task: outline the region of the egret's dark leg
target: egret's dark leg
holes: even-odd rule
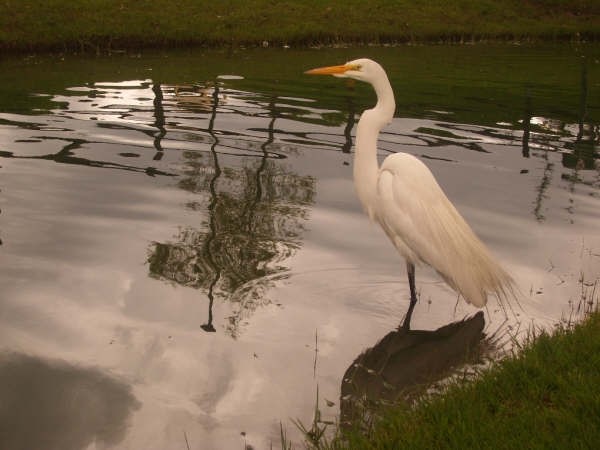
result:
[[[413,311],[415,306],[417,302],[417,298],[415,280],[415,265],[407,261],[407,271],[410,290],[411,297],[410,298],[410,304],[403,322],[401,328],[408,330],[410,327],[410,322]]]

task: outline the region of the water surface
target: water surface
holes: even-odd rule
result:
[[[310,424],[317,399],[323,421],[336,421],[344,375],[354,360],[398,326],[409,303],[403,263],[382,232],[363,215],[353,192],[351,167],[354,127],[361,111],[375,101],[370,87],[333,78],[303,76],[305,69],[369,55],[386,66],[397,96],[396,118],[380,137],[380,156],[401,150],[422,158],[474,230],[515,278],[522,293],[521,305],[506,313],[493,299],[485,310],[485,334],[508,337],[534,326],[550,326],[561,319],[578,318],[587,303],[597,301],[600,268],[599,197],[600,47],[591,45],[542,47],[480,45],[471,47],[413,47],[292,50],[200,51],[104,57],[29,57],[0,61],[0,258],[1,384],[20,394],[11,396],[14,413],[2,412],[6,438],[30,448],[206,448],[279,447],[280,421],[297,438],[291,417]],[[429,268],[416,269],[420,299],[411,322],[418,335],[446,339],[444,343],[419,348],[451,348],[463,345],[445,338],[445,326],[475,314]],[[398,358],[392,371],[414,372],[415,360]],[[73,411],[89,411],[85,421]]]

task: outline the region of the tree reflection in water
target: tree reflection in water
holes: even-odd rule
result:
[[[313,203],[316,182],[309,176],[301,176],[290,171],[278,160],[273,160],[268,150],[274,139],[274,125],[278,115],[274,97],[268,106],[270,120],[267,139],[261,146],[260,158],[246,158],[241,166],[222,166],[218,149],[220,135],[214,131],[220,99],[219,87],[216,82],[212,95],[212,109],[208,130],[212,143],[209,155],[192,151],[184,152],[187,166],[178,187],[198,195],[198,199],[185,205],[195,211],[208,213],[208,219],[199,227],[182,227],[172,242],[153,243],[148,258],[150,276],[204,291],[208,298],[208,322],[200,326],[206,331],[214,331],[212,308],[215,297],[234,303],[233,311],[223,328],[234,338],[239,335],[241,324],[260,306],[272,302],[265,293],[275,281],[287,277],[288,269],[284,262],[300,247],[309,205]]]

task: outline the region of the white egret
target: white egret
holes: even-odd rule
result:
[[[363,81],[372,84],[377,96],[376,106],[363,112],[357,126],[353,173],[355,187],[358,197],[369,217],[380,225],[399,252],[406,260],[410,292],[410,306],[403,326],[408,328],[412,311],[417,300],[415,284],[415,265],[425,263],[433,267],[449,286],[462,295],[466,301],[478,307],[486,305],[488,293],[495,294],[501,302],[513,295],[513,281],[504,269],[493,259],[488,251],[443,192],[429,169],[418,158],[406,153],[397,153],[387,156],[379,167],[377,155],[377,141],[380,130],[392,120],[395,110],[394,94],[385,71],[378,63],[369,59],[358,59],[342,65],[317,68],[305,72],[314,75],[331,75]]]

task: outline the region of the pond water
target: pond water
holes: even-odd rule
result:
[[[385,382],[367,385],[370,392],[385,390],[391,379],[398,378],[396,391],[424,380],[425,372],[446,368],[466,344],[482,340],[481,330],[498,347],[536,327],[581,318],[582,310],[598,300],[600,268],[600,172],[598,160],[600,112],[600,46],[592,45],[539,47],[477,45],[287,50],[188,51],[100,57],[22,57],[0,61],[0,378],[2,431],[7,448],[83,449],[115,448],[180,449],[279,448],[280,423],[293,441],[301,438],[291,418],[310,425],[317,405],[322,422],[336,421],[350,393],[342,381],[363,379],[391,360]],[[397,115],[380,137],[380,157],[399,150],[416,155],[428,165],[452,201],[514,279],[521,290],[520,304],[504,312],[492,298],[482,314],[462,301],[428,267],[417,268],[419,298],[408,337],[392,332],[402,320],[409,298],[404,263],[381,231],[361,212],[352,185],[352,141],[360,112],[374,103],[371,88],[332,77],[305,77],[304,69],[343,62],[360,56],[368,56],[384,64],[396,92]],[[396,348],[408,346],[414,354],[397,356]]]

